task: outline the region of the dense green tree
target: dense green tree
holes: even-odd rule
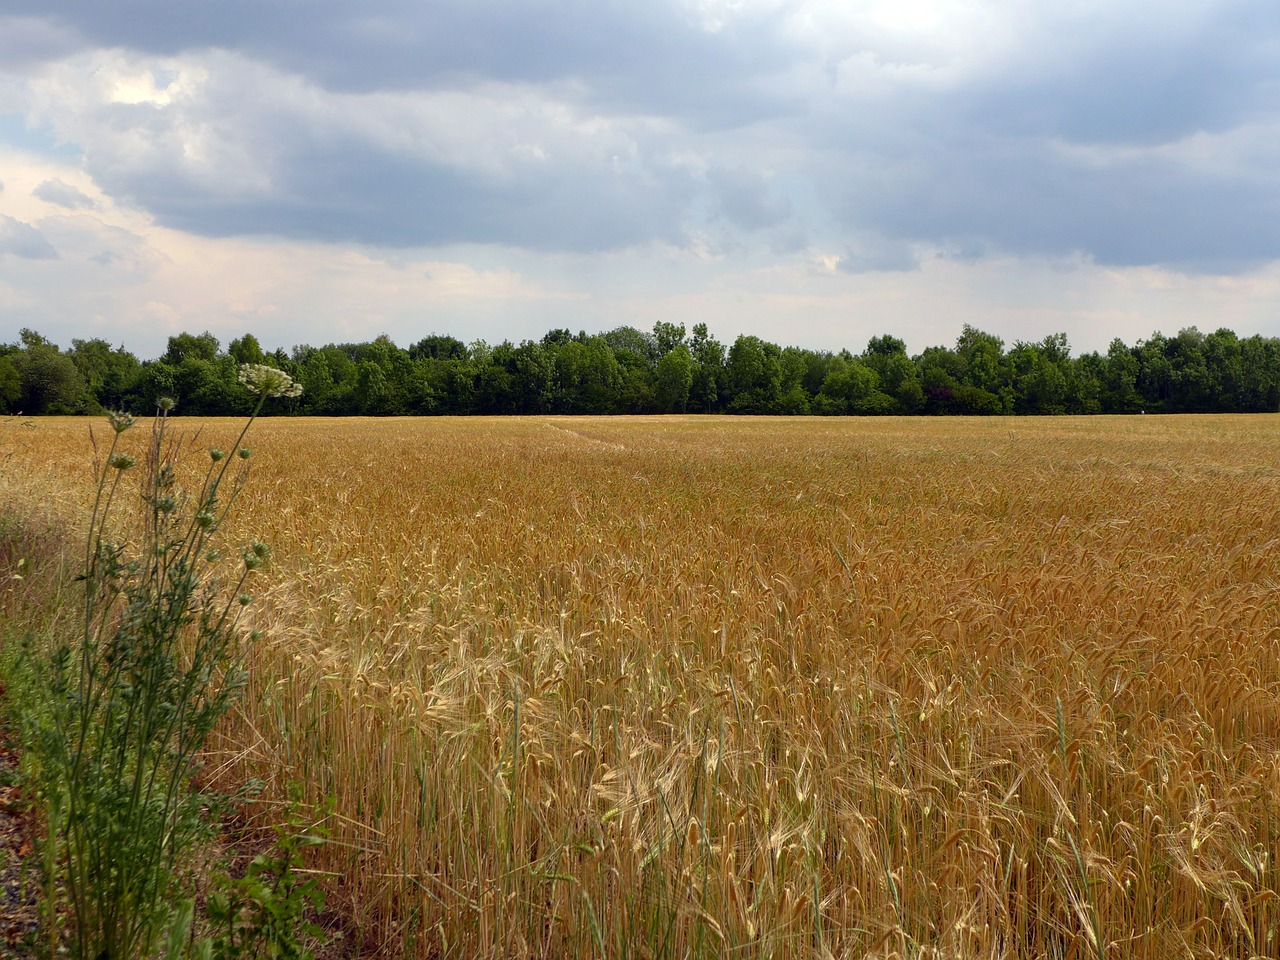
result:
[[[551,348],[555,348],[567,343],[572,342],[575,338],[569,329],[563,328],[558,328],[549,331],[543,337],[541,342],[544,347]],[[577,338],[580,342],[585,340],[585,335]]]
[[[552,353],[540,343],[526,340],[514,351],[512,371],[514,379],[515,403],[517,412],[524,414],[546,413],[553,409],[555,398],[555,367]]]
[[[1064,371],[1067,361],[1065,350],[1060,348],[1057,339],[1052,337],[1042,343],[1017,342],[1007,357],[1013,400],[1012,413],[1054,415],[1066,412],[1068,387],[1067,376]]]
[[[1103,383],[1106,372],[1106,360],[1094,351],[1080,356],[1066,366],[1067,385],[1066,390],[1066,412],[1070,414],[1097,414],[1102,412]]]
[[[136,357],[122,347],[113,349],[107,341],[100,339],[81,340],[73,339],[69,355],[85,381],[89,397],[88,409],[92,412],[100,412],[103,408],[114,410],[123,409],[126,398],[134,388],[141,373],[141,365]]]
[[[1171,365],[1171,384],[1167,407],[1171,412],[1206,412],[1213,409],[1211,378],[1206,362],[1204,350],[1205,335],[1193,326],[1180,331],[1178,335],[1165,343],[1165,355]]]
[[[871,338],[861,358],[863,363],[877,374],[879,381],[879,389],[894,400],[893,413],[912,414],[919,412],[925,406],[925,397],[916,366],[907,355],[905,343],[898,338],[888,335]]]
[[[24,349],[16,354],[13,363],[19,375],[20,384],[17,405],[22,412],[32,415],[53,414],[72,414],[85,412],[91,399],[85,379],[70,356],[61,353],[59,348],[34,331],[24,328],[20,333]]]
[[[558,413],[608,413],[617,411],[619,389],[622,384],[622,370],[612,349],[602,337],[589,337],[585,343],[575,340],[560,345],[554,355],[554,411]]]
[[[13,358],[17,351],[11,353],[0,350],[0,413],[12,413],[19,412],[19,406],[22,393],[21,375]]]
[[[328,402],[336,387],[334,372],[323,350],[310,348],[300,351],[295,351],[295,361],[298,368],[298,382],[303,386],[302,401],[303,408],[307,413],[317,414],[326,412]],[[343,362],[350,363],[349,359],[342,355]]]
[[[829,373],[815,402],[815,411],[828,414],[878,415],[897,412],[897,403],[881,389],[880,378],[873,368],[860,358],[852,358],[846,361],[842,357],[842,362]]]
[[[169,337],[166,353],[161,359],[175,368],[184,358],[192,357],[210,362],[215,360],[219,351],[219,340],[211,333],[207,331],[199,335],[182,333]]]
[[[656,383],[656,371],[647,365],[635,363],[619,363],[622,376],[618,391],[616,411],[621,413],[636,414],[650,414],[659,412]]]
[[[379,363],[367,357],[357,362],[356,394],[359,412],[364,415],[383,416],[395,413],[393,394],[386,371]]]
[[[1255,335],[1240,342],[1241,373],[1239,409],[1248,412],[1280,412],[1280,338],[1265,338]]]
[[[688,347],[681,343],[664,353],[658,364],[656,376],[656,398],[660,411],[667,413],[684,413],[687,409],[694,376],[694,362]]]
[[[173,369],[173,397],[180,404],[174,411],[186,415],[212,415],[248,412],[249,397],[237,384],[237,364],[226,355],[211,361],[188,353]]]
[[[933,346],[925,349],[917,359],[918,378],[926,399],[924,409],[927,414],[942,414],[955,412],[953,398],[961,383],[965,365],[963,360],[954,352],[942,346]]]
[[[227,354],[238,364],[262,364],[266,363],[266,357],[257,338],[252,333],[248,333],[233,341],[228,345]]]
[[[1171,338],[1158,333],[1130,348],[1116,338],[1103,356],[1095,352],[1072,358],[1066,334],[1053,334],[1037,342],[1017,342],[1007,353],[1000,338],[966,325],[953,348],[929,347],[912,359],[901,339],[888,335],[872,338],[860,356],[785,347],[743,334],[728,351],[699,322],[687,337],[683,324],[658,322],[650,335],[625,326],[597,336],[552,329],[539,341],[464,344],[455,337],[431,334],[404,351],[383,334],[367,342],[263,351],[255,335],[246,332],[221,352],[213,334],[174,334],[161,358],[145,363],[100,339],[74,340],[68,353],[32,330],[22,330],[19,344],[0,345],[0,411],[46,413],[94,412],[104,406],[148,412],[159,396],[176,397],[182,415],[242,413],[246,398],[235,382],[240,363],[259,362],[279,367],[303,384],[303,398],[270,400],[263,413],[353,415],[512,413],[648,413],[664,411],[779,413],[1071,414],[1149,412],[1251,412],[1280,410],[1280,338],[1255,336],[1243,340],[1225,328],[1206,335],[1190,326]]]
[[[149,413],[155,411],[157,402],[161,398],[177,399],[176,368],[162,360],[158,360],[144,363],[133,389],[126,399],[126,408],[139,413]]]
[[[740,335],[729,349],[726,366],[727,411],[735,413],[766,414],[778,411],[782,373],[779,361],[781,352],[777,346],[752,335]]]
[[[1168,340],[1157,331],[1148,340],[1139,342],[1135,348],[1139,366],[1135,382],[1144,409],[1149,412],[1174,412],[1176,408],[1173,365],[1167,354]]]
[[[653,337],[631,326],[620,326],[604,334],[603,339],[613,351],[619,363],[627,362],[628,356],[650,367],[656,363],[658,353],[656,344]]]
[[[447,415],[465,415],[477,412],[476,383],[475,366],[469,357],[455,358],[418,361],[418,369],[424,387],[431,390],[431,413]]]
[[[1226,412],[1242,411],[1244,372],[1240,340],[1233,331],[1221,328],[1205,337],[1202,346],[1202,353],[1207,379],[1207,395],[1204,402],[1205,409]]]
[[[725,370],[725,347],[709,332],[706,323],[694,324],[689,342],[689,347],[693,362],[693,380],[690,392],[690,409],[708,414],[721,408],[724,396]]]
[[[654,327],[652,338],[656,354],[659,359],[684,344],[686,335],[686,329],[684,324],[675,324],[664,321],[658,321]]]
[[[1142,399],[1137,388],[1137,381],[1140,370],[1140,363],[1135,351],[1128,347],[1118,338],[1114,338],[1109,346],[1105,361],[1104,371],[1101,380],[1101,402],[1103,413],[1134,413],[1142,407]]]
[[[466,358],[468,353],[466,344],[452,336],[432,334],[420,340],[409,348],[408,355],[412,360],[426,359],[453,360]]]
[[[997,409],[992,412],[999,412],[1004,401],[1000,399],[1009,383],[1008,369],[1004,361],[1003,340],[965,324],[956,345],[955,353],[962,363],[962,369],[958,378],[963,383],[996,397]]]

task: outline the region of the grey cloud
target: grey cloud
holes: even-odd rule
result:
[[[1135,24],[1110,36],[1059,38],[1074,49],[1066,57],[1050,48],[1032,49],[1004,68],[937,91],[916,90],[881,101],[853,96],[816,117],[809,134],[823,155],[815,174],[842,230],[878,232],[888,244],[907,242],[926,246],[951,259],[973,259],[995,254],[1080,256],[1117,266],[1160,264],[1182,270],[1237,272],[1280,257],[1280,163],[1274,147],[1280,126],[1274,91],[1280,86],[1280,8],[1249,1],[1209,5],[1202,17],[1165,32]],[[1231,136],[1247,124],[1260,131],[1252,138]],[[1196,154],[1217,151],[1212,160]]]
[[[5,71],[17,71],[57,57],[66,55],[81,47],[84,41],[71,30],[51,21],[47,18],[51,11],[40,8],[40,4],[29,4],[29,16],[15,16],[6,11],[0,11],[0,63]]]
[[[555,250],[612,249],[655,240],[682,242],[684,213],[696,188],[686,168],[666,157],[668,134],[645,121],[601,117],[527,89],[498,87],[405,95],[337,96],[227,54],[196,60],[212,79],[172,105],[107,103],[88,110],[81,126],[86,169],[105,193],[145,208],[168,226],[206,235],[271,234],[294,238],[404,246],[452,243],[496,243]]]
[[[787,199],[773,196],[766,177],[744,166],[736,165],[729,168],[716,169],[709,173],[707,178],[715,195],[718,212],[732,223],[750,230],[755,230],[778,225],[792,215],[791,205]]]
[[[897,272],[918,270],[920,266],[920,256],[910,243],[883,237],[865,238],[847,247],[837,263],[837,268],[841,273],[853,274],[873,272]]]
[[[471,83],[479,79],[519,83],[583,82],[582,91],[595,102],[697,117],[712,127],[781,112],[785,101],[757,82],[761,76],[787,67],[794,57],[777,26],[781,12],[739,13],[719,31],[708,31],[677,0],[563,0],[555,2],[377,0],[359,5],[331,0],[302,5],[292,0],[230,0],[220,4],[126,0],[109,6],[74,0],[7,0],[10,10],[30,18],[45,18],[60,35],[78,36],[84,48],[114,47],[165,56],[212,48],[234,50],[339,91],[406,90]]]
[[[57,257],[57,252],[40,231],[31,225],[15,219],[6,215],[0,214],[0,255],[10,255],[25,259],[52,259]]]
[[[96,205],[92,199],[74,186],[56,178],[41,183],[32,191],[33,195],[45,201],[71,210],[88,209]]]
[[[680,243],[708,221],[727,251],[762,243],[790,252],[810,239],[844,253],[844,270],[912,269],[923,251],[961,260],[1000,253],[1084,257],[1111,264],[1163,264],[1191,270],[1237,270],[1280,256],[1280,163],[1224,141],[1222,163],[1207,165],[1176,145],[1200,134],[1223,135],[1252,124],[1272,141],[1280,130],[1280,8],[1270,0],[1201,0],[1166,10],[1154,4],[1036,5],[1004,24],[1020,32],[1004,52],[933,59],[852,19],[832,31],[791,29],[829,10],[804,1],[745,7],[711,31],[679,0],[472,0],[371,0],[367,3],[231,0],[224,4],[146,0],[4,0],[51,57],[75,43],[193,59],[211,77],[171,104],[90,104],[83,116],[50,120],[62,137],[85,147],[85,167],[105,191],[143,207],[167,225],[214,236],[258,233],[403,246],[468,242],[586,251],[659,241]],[[860,87],[842,88],[836,64],[862,59],[883,69]],[[433,101],[444,95],[474,96],[473,107],[443,110]]]
[[[208,190],[163,150],[146,170],[115,166],[104,168],[98,178],[111,192],[138,197],[163,224],[203,235],[272,234],[292,238],[402,246],[456,243],[497,243],[553,250],[611,249],[660,238],[678,242],[679,215],[690,191],[688,180],[677,171],[616,171],[607,162],[581,158],[570,164],[519,170],[510,177],[468,170],[359,141],[335,140],[295,129],[278,144],[269,171],[271,186],[239,197],[232,188]]]
[[[1251,177],[1198,169],[1174,157],[1144,150],[1098,164],[1067,156],[1050,144],[1033,141],[992,141],[956,133],[959,150],[944,142],[900,160],[889,153],[880,163],[895,171],[887,188],[882,177],[858,177],[858,171],[848,171],[841,214],[846,224],[872,227],[892,239],[931,243],[952,258],[972,259],[993,253],[1063,256],[1083,254],[1099,262],[1123,266],[1162,264],[1185,270],[1234,272],[1280,256],[1280,178],[1267,172]]]
[[[1016,135],[1054,136],[1071,141],[1152,144],[1179,139],[1197,131],[1223,131],[1262,112],[1274,114],[1280,30],[1280,5],[1247,1],[1214,4],[1200,16],[1170,19],[1173,23],[1134,22],[1113,33],[1091,34],[1089,21],[1075,22],[1067,36],[1042,36],[1043,55],[1030,50],[1026,61],[1017,62],[1018,76],[998,75],[969,91],[970,101],[961,108],[970,122],[986,129],[1007,131]],[[1061,43],[1071,54],[1064,58],[1054,47]]]

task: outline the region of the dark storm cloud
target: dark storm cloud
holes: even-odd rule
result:
[[[205,2],[0,0],[0,12],[32,39],[26,60],[115,47],[136,60],[174,58],[151,72],[158,89],[187,61],[206,71],[167,101],[91,104],[75,115],[61,86],[44,107],[63,140],[84,147],[86,169],[108,194],[134,202],[170,226],[209,235],[257,234],[406,246],[471,242],[584,252],[650,242],[684,243],[705,220],[778,251],[807,242],[840,252],[843,270],[911,269],[922,256],[1082,255],[1104,263],[1231,271],[1280,257],[1280,7],[1270,0],[1189,0],[1180,4],[962,5],[957,10],[982,9],[1012,33],[1011,42],[986,46],[980,26],[970,35],[895,36],[855,3],[702,4],[608,0],[422,0]]]

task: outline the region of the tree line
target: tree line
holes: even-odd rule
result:
[[[918,414],[943,415],[1271,412],[1280,411],[1280,337],[1240,337],[1225,328],[1206,335],[1192,326],[1169,338],[1159,333],[1130,346],[1115,338],[1105,354],[1092,352],[1073,357],[1065,333],[1006,347],[1002,339],[966,324],[954,347],[930,347],[911,357],[902,340],[891,335],[875,336],[859,354],[786,347],[745,334],[726,347],[705,327],[659,322],[650,333],[626,325],[598,335],[554,329],[538,341],[467,344],[452,336],[431,334],[404,350],[384,335],[368,342],[264,351],[252,333],[231,341],[225,349],[211,333],[172,335],[162,357],[146,361],[101,339],[74,339],[68,351],[25,328],[18,343],[0,345],[0,413],[37,415],[95,413],[105,409],[149,413],[159,397],[173,397],[188,415],[245,415],[251,400],[236,384],[239,364],[258,363],[278,367],[302,384],[301,397],[275,399],[267,413],[306,415],[393,415],[701,413],[856,415]]]

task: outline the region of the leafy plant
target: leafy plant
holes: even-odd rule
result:
[[[234,457],[212,448],[198,491],[191,497],[178,484],[180,459],[189,446],[175,436],[168,416],[173,401],[161,400],[142,462],[141,509],[134,515],[120,505],[123,476],[139,465],[135,457],[121,448],[121,437],[135,424],[132,415],[111,414],[111,446],[95,464],[97,483],[79,579],[84,589],[82,630],[75,642],[58,643],[47,657],[29,655],[27,725],[39,758],[51,839],[75,927],[74,952],[83,960],[121,960],[149,954],[169,913],[183,859],[202,832],[201,798],[190,789],[190,779],[206,739],[243,684],[240,614],[251,598],[242,591],[249,575],[268,558],[267,546],[254,541],[229,571],[214,543],[248,477],[251,452],[241,444],[268,396],[295,395],[299,388],[282,371],[246,365],[240,379],[259,399],[235,442]]]
[[[239,960],[243,958],[269,958],[273,960],[311,960],[313,953],[306,945],[306,939],[322,936],[323,931],[306,919],[307,909],[321,910],[324,903],[324,891],[314,877],[301,878],[298,872],[303,867],[303,849],[327,842],[327,832],[322,821],[309,821],[300,811],[295,798],[288,806],[285,822],[276,828],[277,841],[273,850],[254,857],[242,878],[218,878],[219,888],[208,897],[207,913],[213,932],[210,955],[217,960]]]

